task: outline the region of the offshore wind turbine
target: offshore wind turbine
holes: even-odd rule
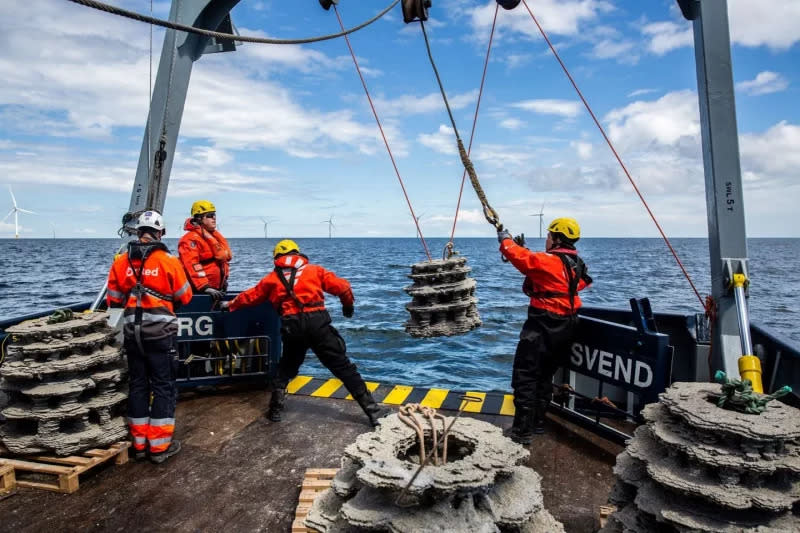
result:
[[[419,238],[422,239],[421,230],[419,226],[420,220],[424,215],[426,213],[421,213],[420,215],[416,216],[415,215],[416,223],[416,228],[418,235]]]
[[[543,202],[539,213],[530,215],[528,216],[539,217],[539,238],[542,238],[543,218],[543,212],[544,202]]]
[[[261,220],[264,224],[263,228],[264,232],[264,237],[267,238],[268,238],[268,225],[271,221],[266,219],[262,217],[260,217]]]
[[[17,203],[10,186],[9,185],[9,190],[12,200],[13,206],[11,210],[4,218],[1,222],[5,222],[11,214],[14,214],[15,230],[15,239],[19,239],[19,232],[18,215],[19,213],[32,214],[36,214],[35,212],[18,207]]]
[[[332,230],[335,226],[332,221],[334,215],[330,215],[329,219],[321,221],[321,223],[326,223],[328,224],[329,236],[329,240],[332,236]]]

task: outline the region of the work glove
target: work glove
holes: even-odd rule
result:
[[[525,238],[524,233],[521,234],[514,237],[513,236],[513,241],[520,246],[524,247],[525,245]]]
[[[343,316],[347,318],[351,318],[354,314],[354,306],[352,305],[343,305],[342,308],[342,312]]]
[[[219,303],[219,305],[220,311],[225,312],[229,311],[230,301],[223,301]]]
[[[508,230],[504,229],[498,229],[497,234],[498,242],[501,243],[506,239],[512,239],[512,235],[511,234]]]
[[[203,290],[203,293],[210,296],[214,302],[221,300],[224,296],[223,292],[213,288],[208,287]]]

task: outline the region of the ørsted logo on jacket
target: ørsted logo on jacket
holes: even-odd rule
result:
[[[159,267],[150,269],[146,268],[141,272],[142,276],[148,276],[155,277],[159,276]],[[126,276],[133,276],[136,274],[130,266],[126,269]]]

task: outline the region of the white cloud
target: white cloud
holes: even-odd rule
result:
[[[439,128],[437,132],[430,134],[420,134],[417,139],[423,145],[435,151],[443,154],[452,155],[458,153],[457,145],[453,128],[442,124]]]
[[[772,71],[762,71],[752,80],[740,82],[736,84],[736,89],[750,95],[760,95],[778,92],[785,90],[789,84],[788,80],[780,74]]]
[[[461,222],[475,224],[485,224],[486,220],[481,210],[477,209],[459,209],[458,214],[458,222]],[[428,221],[432,223],[441,222],[452,224],[453,220],[452,214],[448,215],[436,215],[429,217]]]
[[[728,7],[732,41],[741,45],[754,47],[763,45],[776,50],[786,50],[792,46],[800,40],[800,3],[796,0],[772,0],[765,5],[751,0],[728,0]]]
[[[201,166],[217,167],[222,166],[230,162],[233,158],[228,152],[216,148],[205,146],[197,146],[192,149],[193,156]]]
[[[636,101],[622,108],[613,110],[604,117],[608,125],[607,130],[612,141],[624,151],[646,149],[654,143],[664,145],[676,145],[683,137],[695,141],[699,139],[700,127],[697,95],[692,91],[685,90],[666,94],[655,101]]]
[[[557,115],[569,118],[574,118],[580,113],[581,107],[579,102],[575,101],[551,99],[532,99],[511,104],[513,107],[537,113]]]
[[[593,147],[591,143],[580,141],[574,141],[570,143],[571,147],[575,150],[581,160],[587,160],[592,157]]]
[[[618,58],[626,62],[634,62],[638,59],[638,55],[632,52],[635,46],[634,42],[625,40],[617,41],[610,39],[602,39],[594,45],[592,52],[592,56],[599,59],[605,59]]]
[[[600,0],[539,0],[530,8],[546,32],[553,35],[577,35],[581,29],[581,25],[597,19],[600,14],[614,9],[611,3]],[[511,33],[519,34],[538,39],[540,34],[537,28],[532,22],[528,12],[521,4],[517,9],[503,12],[502,16],[498,16],[496,30],[500,35],[506,30]],[[494,17],[496,2],[490,1],[472,10],[469,14],[471,24],[477,33],[476,38],[484,41],[484,35],[488,35]]]
[[[652,89],[646,88],[645,89],[641,89],[635,90],[631,92],[626,96],[629,98],[633,98],[635,97],[653,93],[658,91],[656,89]]]
[[[374,99],[375,106],[379,116],[394,116],[420,114],[445,111],[444,103],[440,91],[423,96],[405,95],[391,99],[378,98]],[[461,109],[474,104],[477,98],[478,90],[472,90],[465,93],[448,95],[448,102],[451,108],[456,110]]]
[[[478,161],[494,168],[504,168],[508,170],[515,169],[528,165],[536,156],[534,151],[521,146],[514,145],[480,144],[473,152],[473,160]]]
[[[800,40],[800,26],[797,22],[800,18],[800,3],[796,0],[772,0],[766,5],[750,0],[728,0],[728,9],[731,43],[751,47],[766,46],[774,50],[787,50]],[[681,19],[681,23],[669,22],[656,22],[643,26],[642,31],[650,39],[648,49],[659,56],[677,48],[693,44],[692,23]]]
[[[797,177],[800,173],[800,126],[781,121],[762,134],[745,133],[740,136],[740,147],[742,167],[746,183],[760,183],[762,186],[767,183],[783,182],[787,184],[797,184]]]
[[[526,123],[516,118],[505,118],[500,121],[498,125],[502,128],[510,130],[517,130],[523,128],[526,124]]]
[[[693,44],[693,33],[691,23],[687,22],[684,24],[679,24],[672,22],[657,22],[644,25],[641,30],[643,34],[650,39],[647,47],[649,51],[657,55],[663,55],[677,48],[685,46],[689,46]]]

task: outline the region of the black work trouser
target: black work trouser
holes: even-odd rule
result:
[[[529,306],[528,317],[522,328],[513,363],[512,386],[514,390],[514,399],[515,407],[534,408],[538,405],[545,408],[552,398],[552,379],[557,369],[565,363],[570,344],[574,337],[578,320],[576,316],[563,316]]]
[[[144,353],[142,354],[135,340],[127,337],[124,344],[127,357],[129,373],[129,384],[128,417],[133,418],[151,417],[155,419],[174,418],[177,395],[177,389],[175,385],[176,373],[176,336],[172,336],[154,341],[143,340]],[[150,398],[151,393],[153,397],[151,406]]]
[[[313,351],[320,361],[337,378],[341,380],[348,391],[355,397],[362,395],[366,390],[366,384],[355,366],[346,355],[346,343],[338,332],[331,324],[331,317],[326,310],[283,316],[281,330],[283,348],[277,376],[274,381],[274,387],[278,389],[285,388],[292,379],[297,375],[309,348]]]

